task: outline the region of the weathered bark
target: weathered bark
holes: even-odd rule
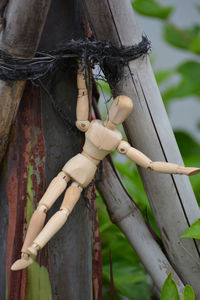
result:
[[[32,57],[36,51],[47,15],[50,3],[50,0],[30,0],[26,1],[22,0],[9,0],[4,16],[6,21],[5,23],[5,27],[0,36],[0,49],[13,56],[22,57]],[[8,142],[10,128],[14,121],[25,85],[25,81],[11,82],[5,82],[0,80],[0,163],[4,155]]]
[[[181,239],[180,236],[190,225],[200,217],[200,212],[187,176],[160,174],[139,168],[140,173],[155,217],[161,233],[163,242],[170,261],[183,282],[192,285],[195,291],[196,295],[200,296],[199,283],[200,270],[199,255],[199,243],[191,239]],[[134,109],[132,114],[125,123],[125,128],[128,138],[132,145],[147,155],[153,160],[175,162],[173,163],[183,164],[163,103],[150,65],[148,57],[143,57],[131,62],[125,70],[125,76],[115,90],[115,94],[125,94],[131,97],[134,102]],[[137,43],[141,40],[141,33],[136,22],[130,1],[126,0],[122,1],[118,0],[83,0],[84,8],[87,12],[91,27],[96,38],[100,40],[109,40],[118,45],[129,45]]]
[[[5,300],[6,288],[8,292],[7,300],[62,299],[91,299],[92,288],[91,283],[92,274],[91,229],[88,211],[82,196],[65,225],[48,244],[41,253],[36,262],[26,270],[17,272],[10,272],[10,265],[19,257],[25,233],[27,218],[29,219],[33,209],[40,199],[46,187],[61,169],[67,160],[79,152],[82,137],[75,127],[75,115],[77,94],[76,71],[70,62],[68,67],[49,76],[43,84],[48,89],[48,93],[30,85],[26,89],[19,108],[16,122],[13,126],[7,159],[3,161],[4,169],[1,185],[1,204],[3,215],[0,219],[0,224],[5,226],[4,231],[0,231],[1,237],[6,239],[7,221],[9,219],[7,239],[7,264],[5,273],[5,262],[1,258],[0,276],[1,298]],[[80,24],[77,17],[76,2],[72,0],[66,1],[60,0],[52,3],[40,45],[38,49],[53,49],[60,42],[76,38],[82,34],[79,30]],[[67,126],[52,104],[52,96],[55,103],[70,122],[71,126]],[[62,199],[62,195],[50,211],[48,217],[59,209]],[[5,258],[5,243],[0,243],[1,257]],[[6,286],[6,275],[7,277],[7,289]]]
[[[177,285],[180,297],[183,298],[183,290],[184,286],[182,282],[159,247],[149,231],[144,221],[140,211],[133,201],[123,185],[117,172],[112,164],[110,159],[106,158],[103,162],[103,172],[102,180],[98,185],[98,189],[105,202],[112,221],[114,223],[121,229],[140,258],[142,263],[156,285],[160,292],[165,281],[168,275],[171,273],[173,278]]]

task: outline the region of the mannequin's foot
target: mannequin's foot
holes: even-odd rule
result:
[[[26,268],[31,264],[33,263],[33,259],[27,254],[26,253],[22,253],[21,257],[22,258],[18,260],[11,266],[11,270],[14,271],[20,270]]]

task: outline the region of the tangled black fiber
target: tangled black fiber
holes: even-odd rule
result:
[[[67,67],[68,60],[74,58],[74,62],[78,58],[82,60],[85,66],[89,66],[93,68],[95,65],[99,65],[109,83],[113,86],[123,77],[123,66],[127,65],[129,61],[136,59],[144,54],[148,53],[150,49],[150,43],[146,36],[143,36],[141,42],[135,45],[126,47],[124,46],[119,47],[108,41],[99,41],[83,40],[71,41],[63,44],[55,50],[46,52],[37,52],[34,58],[19,58],[13,57],[0,50],[0,79],[6,81],[12,80],[16,81],[21,80],[30,80],[37,83],[44,78],[50,73],[55,72],[56,69],[60,67]]]

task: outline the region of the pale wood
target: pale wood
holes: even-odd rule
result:
[[[36,256],[37,255],[37,251],[43,248],[46,244],[61,228],[65,223],[70,212],[66,210],[59,210],[54,214],[33,242],[33,243],[28,249],[29,253],[34,255]]]
[[[144,221],[140,211],[128,193],[120,179],[119,175],[108,157],[103,160],[103,173],[102,179],[98,184],[98,189],[106,204],[112,222],[116,224],[123,232],[133,248],[139,256],[144,267],[150,275],[158,289],[160,291],[169,273],[171,272],[173,278],[177,285],[180,297],[183,299],[183,290],[184,286],[182,282],[166,257],[163,253],[153,237]]]
[[[41,199],[39,203],[40,205],[42,204],[46,206],[48,210],[49,209],[50,209],[58,197],[62,194],[65,189],[67,185],[67,183],[70,179],[70,177],[64,172],[60,172],[51,182],[48,187],[46,191]]]
[[[149,168],[154,171],[162,173],[175,174],[184,174],[189,176],[198,174],[199,172],[200,174],[200,168],[188,167],[180,166],[176,164],[163,162],[151,162]]]
[[[78,96],[77,101],[77,112],[76,110],[77,120],[80,121],[86,121],[88,120],[89,112],[89,108],[88,97],[87,93],[86,96],[83,91],[83,94]]]
[[[73,179],[79,183],[82,187],[86,187],[92,180],[93,179],[97,168],[95,164],[89,159],[82,154],[78,153],[80,154],[78,154],[72,158],[64,165],[63,170],[65,172]]]
[[[73,182],[69,188],[68,188],[66,192],[60,209],[66,209],[71,213],[75,205],[79,199],[80,197],[80,195],[83,189],[77,182]]]
[[[88,140],[98,149],[107,151],[111,152],[115,150],[118,146],[121,140],[122,140],[122,136],[118,129],[114,129],[116,130],[111,130],[102,125],[104,124],[99,120],[93,120],[88,130],[85,135]]]
[[[116,97],[112,103],[108,113],[107,120],[111,122],[112,124],[116,126],[122,124],[127,118],[130,114],[133,108],[133,101],[128,97],[123,95],[119,95],[121,96]]]
[[[83,66],[83,64],[79,59],[78,62],[78,66],[77,79],[77,83],[78,93],[80,89],[81,90],[85,90],[87,94],[87,88],[86,83],[88,79],[87,69]],[[81,93],[83,92],[81,91],[80,91]]]
[[[165,162],[154,162],[145,155],[140,151],[130,146],[127,142],[123,141],[122,141],[118,147],[118,151],[122,154],[126,154],[128,158],[135,162],[138,166],[158,172],[162,173],[173,174],[184,174],[189,176],[191,175],[195,175],[199,173],[200,173],[200,168],[186,167],[171,163]]]
[[[32,263],[31,260],[25,255],[29,255],[29,253],[28,249],[32,244],[34,240],[38,235],[42,229],[45,222],[47,210],[51,208],[51,207],[59,196],[60,196],[65,189],[67,185],[67,183],[70,179],[71,178],[62,171],[52,180],[47,189],[45,193],[39,203],[38,207],[32,216],[30,221],[22,249],[21,259],[18,260],[12,265],[11,270],[19,270],[25,268]]]
[[[32,243],[41,230],[43,228],[46,217],[47,208],[45,206],[41,205],[40,205],[36,211],[35,209],[35,211],[31,218],[26,235],[26,237],[23,244],[21,252],[24,253],[28,254],[27,250],[29,246],[31,246]]]
[[[23,269],[29,266],[33,261],[29,256],[28,247],[30,247],[37,236],[43,227],[46,217],[46,213],[47,209],[45,205],[40,205],[36,211],[34,213],[31,218],[26,235],[26,237],[23,245],[21,250],[22,254],[21,255],[21,259],[17,260],[11,267],[11,270],[15,271]]]
[[[90,123],[89,124],[88,118],[89,120],[89,104],[88,93],[86,83],[87,78],[86,77],[86,72],[87,72],[79,60],[78,62],[77,82],[78,95],[76,109],[76,120],[77,118],[76,126],[78,129],[84,132],[87,131],[88,128]]]
[[[31,254],[36,255],[38,250],[44,247],[46,244],[55,234],[63,226],[78,200],[79,200],[82,189],[78,183],[74,182],[67,190],[65,194],[65,196],[59,211],[54,214],[34,241],[32,246],[28,248],[28,250]]]
[[[83,147],[83,153],[84,151],[83,155],[85,153],[92,158],[97,160],[99,161],[103,159],[108,153],[109,155],[109,151],[106,151],[102,149],[99,149],[95,146],[97,145],[94,145],[92,141],[91,141],[86,137],[85,143]]]
[[[16,271],[26,268],[31,264],[33,263],[33,259],[30,257],[31,256],[24,253],[22,253],[22,255],[21,259],[17,260],[11,267],[12,272],[13,271]]]
[[[135,162],[138,165],[144,168],[149,168],[152,161],[144,154],[138,150],[130,146],[130,144],[124,141],[122,141],[119,146],[117,150],[122,154],[126,154],[128,158]]]
[[[85,132],[87,131],[90,125],[90,122],[88,121],[76,121],[76,126],[80,131]]]
[[[44,195],[39,203],[39,207],[32,216],[26,238],[21,252],[25,253],[37,255],[37,251],[41,249],[59,229],[63,226],[72,210],[79,198],[83,187],[86,187],[93,179],[98,165],[101,159],[102,159],[109,153],[117,148],[122,138],[121,134],[117,129],[111,130],[106,128],[100,120],[96,120],[91,123],[86,135],[86,141],[83,148],[83,152],[73,157],[64,165],[63,170],[53,179]],[[50,208],[66,187],[67,183],[72,177],[76,182],[71,185],[67,190],[60,211],[55,214],[40,232],[44,223],[46,210]],[[126,103],[121,104],[118,98],[117,101],[118,108],[114,107],[116,104],[116,100],[111,109],[114,117],[121,115],[119,121],[123,121],[124,117],[129,113],[132,106]],[[22,268],[27,265],[25,264],[23,257],[13,264],[13,270],[16,269]],[[126,99],[126,97],[120,99]]]
[[[50,0],[9,0],[5,12],[5,27],[0,36],[0,48],[11,55],[19,57],[33,57],[37,48],[46,18],[50,3]],[[0,81],[0,163],[4,155],[7,147],[10,129],[15,119],[19,104],[23,91],[25,85],[25,81],[9,82]]]
[[[155,217],[161,233],[166,252],[171,262],[184,282],[193,286],[197,297],[200,297],[199,283],[200,271],[200,249],[199,242],[191,239],[182,239],[181,234],[193,223],[200,217],[200,212],[190,184],[188,178],[185,176],[159,174],[145,169],[139,168],[143,183]],[[122,93],[127,95],[134,100],[134,110],[125,123],[125,127],[128,138],[133,146],[144,153],[153,160],[168,161],[182,165],[183,163],[162,101],[148,58],[144,56],[130,63],[127,69],[125,67],[125,76],[115,90],[116,95]],[[118,45],[123,45],[127,46],[132,45],[141,41],[141,32],[138,26],[129,0],[104,0],[100,1],[96,0],[83,0],[84,7],[89,19],[93,33],[98,40],[109,40]]]

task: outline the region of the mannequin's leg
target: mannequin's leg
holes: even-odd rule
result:
[[[46,218],[46,214],[47,210],[49,210],[56,200],[62,193],[65,189],[67,185],[67,183],[70,179],[71,178],[62,171],[52,180],[45,193],[39,203],[37,208],[31,218],[25,239],[21,252],[22,252],[21,257],[22,258],[18,260],[12,265],[11,270],[18,270],[26,267],[32,263],[33,262],[27,250],[41,230],[44,224]]]
[[[43,248],[46,244],[65,223],[67,219],[73,208],[79,199],[82,191],[82,187],[76,182],[73,182],[66,192],[60,210],[54,214],[45,226],[38,236],[37,236],[33,242],[32,246],[28,248],[29,253],[35,255],[37,255],[37,251]]]

